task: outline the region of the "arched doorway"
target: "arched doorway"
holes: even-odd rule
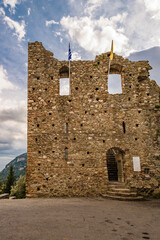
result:
[[[124,152],[119,148],[113,147],[107,151],[107,163],[108,175],[108,179],[109,181],[113,181],[124,182],[124,174],[123,170],[124,160]]]

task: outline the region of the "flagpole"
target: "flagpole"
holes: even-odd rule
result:
[[[108,73],[108,79],[109,81],[109,77],[110,69],[111,62],[113,59],[113,41],[112,39],[111,47],[111,51],[109,59]]]
[[[69,62],[69,87],[71,82],[70,81],[70,59]],[[71,86],[69,89],[69,96],[71,93]]]
[[[108,79],[109,77],[110,69],[111,59],[109,59],[109,63],[108,70]]]

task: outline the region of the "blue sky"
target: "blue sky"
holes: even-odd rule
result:
[[[133,53],[135,58],[134,60],[138,59],[137,51],[138,52],[155,47],[160,47],[160,33],[159,29],[160,23],[160,7],[159,0],[85,0],[1,0],[0,3],[0,95],[0,170],[11,160],[17,155],[26,151],[26,113],[27,83],[27,50],[28,42],[41,41],[45,48],[53,52],[55,57],[60,60],[64,59],[67,60],[68,43],[71,42],[72,55],[74,60],[83,59],[94,59],[95,55],[103,52],[110,51],[111,40],[114,39],[114,52],[125,57]],[[157,51],[153,52],[151,51],[149,55],[152,61]],[[154,77],[156,81],[160,84],[158,77],[158,72],[155,72]],[[160,59],[159,55],[155,59]]]

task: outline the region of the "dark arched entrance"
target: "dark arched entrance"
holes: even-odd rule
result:
[[[124,165],[124,152],[119,148],[114,148],[116,147],[109,149],[107,152],[107,162],[108,176],[108,180],[111,181],[115,181],[124,182],[123,163]]]

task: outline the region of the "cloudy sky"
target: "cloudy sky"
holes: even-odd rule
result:
[[[0,170],[11,160],[19,154],[26,152],[26,113],[27,79],[27,46],[28,42],[41,41],[47,50],[54,52],[54,56],[60,60],[64,59],[67,60],[68,42],[71,42],[72,55],[74,60],[83,59],[94,59],[95,55],[106,51],[110,51],[111,40],[114,39],[114,52],[127,58],[131,53],[133,58],[144,56],[134,54],[154,47],[155,52],[150,51],[151,61],[153,60],[160,46],[160,33],[159,29],[160,23],[160,7],[159,0],[77,0],[1,0],[0,3]],[[158,75],[155,71],[154,78]],[[160,83],[157,77],[156,81]]]

